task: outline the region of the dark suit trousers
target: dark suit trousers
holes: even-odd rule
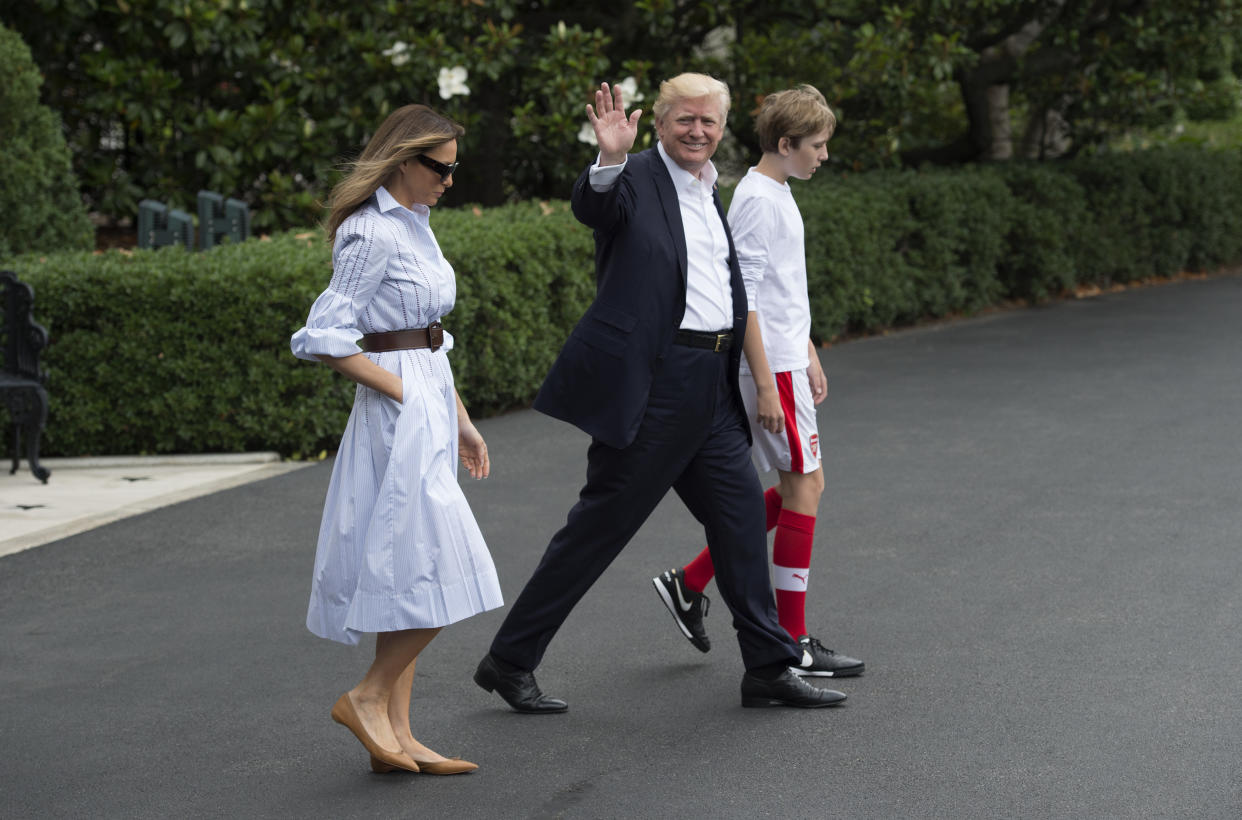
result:
[[[721,596],[731,612],[746,669],[779,662],[795,663],[801,653],[778,622],[769,578],[762,488],[751,462],[745,420],[733,400],[727,376],[729,356],[674,344],[655,372],[647,409],[635,441],[621,450],[593,441],[588,452],[587,481],[563,528],[554,535],[538,567],[510,609],[490,648],[494,655],[522,669],[533,671],[570,611],[626,545],[670,488],[674,489],[696,519],[704,525]]]

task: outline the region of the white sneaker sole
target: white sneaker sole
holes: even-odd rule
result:
[[[812,670],[805,670],[795,666],[789,666],[790,671],[797,675],[804,677],[834,677],[834,673],[830,671]]]

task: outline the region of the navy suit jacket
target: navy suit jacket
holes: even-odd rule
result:
[[[654,371],[668,350],[683,317],[686,303],[687,248],[678,198],[670,173],[655,148],[628,156],[626,167],[610,191],[597,192],[589,185],[589,169],[578,178],[572,194],[572,209],[578,220],[593,229],[596,247],[596,297],[570,334],[534,401],[535,409],[572,424],[611,447],[624,448],[634,440],[644,415]],[[746,417],[737,383],[748,305],[736,253],[718,193],[714,193],[714,202],[728,238],[733,310],[733,344],[728,353],[728,370],[735,404]]]

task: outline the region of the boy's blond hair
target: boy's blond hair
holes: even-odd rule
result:
[[[767,95],[763,101],[755,122],[755,127],[763,152],[778,153],[781,137],[789,137],[793,148],[798,148],[802,138],[814,136],[826,130],[831,138],[836,126],[836,118],[822,94],[811,85],[803,84],[793,88]]]

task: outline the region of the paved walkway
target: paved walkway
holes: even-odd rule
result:
[[[113,521],[307,466],[307,462],[281,462],[277,453],[242,454],[132,457],[56,458],[41,459],[41,464],[54,472],[46,485],[35,479],[24,459],[16,473],[0,472],[0,557],[86,531]]]
[[[302,626],[318,517],[330,467],[322,464],[148,512],[0,559],[0,804],[6,817],[713,818],[1238,818],[1242,809],[1242,483],[1242,277],[1228,277],[1063,303],[844,344],[823,352],[831,396],[819,410],[828,488],[816,537],[809,619],[828,644],[867,660],[867,675],[838,683],[851,699],[833,711],[741,709],[740,666],[724,606],[717,600],[707,622],[715,648],[700,655],[676,632],[648,579],[696,552],[702,534],[675,498],[666,500],[564,625],[538,674],[544,689],[571,702],[567,715],[513,715],[468,680],[505,610],[487,613],[447,628],[420,661],[414,696],[415,733],[432,747],[479,762],[479,772],[459,778],[371,775],[358,743],[327,718],[331,702],[361,674],[370,651],[315,639]],[[466,487],[512,601],[567,510],[583,477],[585,438],[540,415],[521,411],[481,423],[496,463],[493,478]]]

